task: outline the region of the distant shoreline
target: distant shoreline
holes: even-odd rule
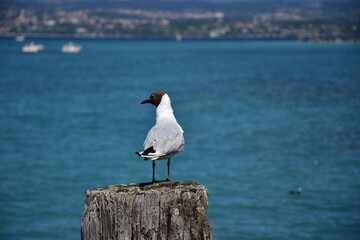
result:
[[[182,38],[182,41],[290,41],[313,42],[353,42],[360,42],[360,36],[351,37],[349,36],[340,36],[336,37],[332,36],[321,36],[317,38],[312,38],[308,37],[300,38],[297,36],[260,36],[238,37],[234,36],[224,37],[218,37],[214,38],[208,37],[186,37],[186,36]],[[72,40],[76,39],[81,40],[81,39],[88,40],[121,40],[125,41],[142,40],[147,40],[154,41],[158,40],[167,41],[175,41],[175,37],[167,37],[145,36],[98,36],[76,35],[47,34],[0,34],[0,38],[15,38],[20,35],[26,36],[25,43],[27,39],[61,39]]]

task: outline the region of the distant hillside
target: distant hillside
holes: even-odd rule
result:
[[[305,18],[312,19],[360,19],[360,1],[356,0],[319,0],[321,1],[307,0],[298,1],[290,0],[264,0],[222,1],[215,1],[168,0],[132,0],[130,1],[122,0],[34,0],[1,0],[1,5],[2,11],[12,8],[21,8],[32,9],[37,12],[53,11],[59,8],[67,11],[89,9],[109,9],[120,8],[133,9],[154,10],[182,12],[197,12],[214,11],[224,12],[227,18],[247,20],[251,19],[254,15],[275,12],[280,9],[292,9],[296,11]]]
[[[360,33],[360,0],[320,0],[316,1],[312,0],[297,1],[283,0],[220,1],[160,0],[9,0],[0,0],[0,34],[4,35],[11,34],[69,35],[99,37],[105,36],[128,37],[172,37],[180,34],[185,37],[199,38],[208,37],[212,38],[225,37],[253,37],[257,38],[270,37],[288,37],[305,39],[312,38],[358,38]]]

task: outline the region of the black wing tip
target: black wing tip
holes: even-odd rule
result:
[[[150,147],[145,150],[144,149],[143,155],[148,155],[150,153],[155,153],[156,152],[153,147],[154,146]]]
[[[146,161],[150,159],[147,157],[143,157],[145,156],[149,154],[150,153],[155,153],[155,151],[153,147],[149,147],[149,148],[145,150],[141,153],[139,152],[135,152],[135,154],[137,154],[139,156],[144,158],[145,162]]]
[[[142,154],[139,153],[141,152],[136,152],[134,153],[141,157],[143,157],[145,161],[149,160],[149,158],[145,157],[144,158]]]

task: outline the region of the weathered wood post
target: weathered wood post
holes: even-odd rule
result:
[[[131,240],[144,239],[167,239],[172,240],[181,239],[185,240],[208,239],[212,239],[212,230],[206,212],[208,205],[208,193],[206,187],[201,185],[196,181],[171,181],[151,184],[123,184],[87,190],[81,227],[81,236],[82,240],[123,240],[127,239]]]

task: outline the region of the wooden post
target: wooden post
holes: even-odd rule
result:
[[[124,184],[92,189],[86,191],[86,198],[84,206],[81,228],[81,240],[114,240],[163,239],[175,240],[178,239],[186,240],[207,239],[212,239],[212,230],[206,212],[208,205],[208,193],[206,187],[201,185],[196,181],[167,181],[151,184],[152,183],[137,184]]]

